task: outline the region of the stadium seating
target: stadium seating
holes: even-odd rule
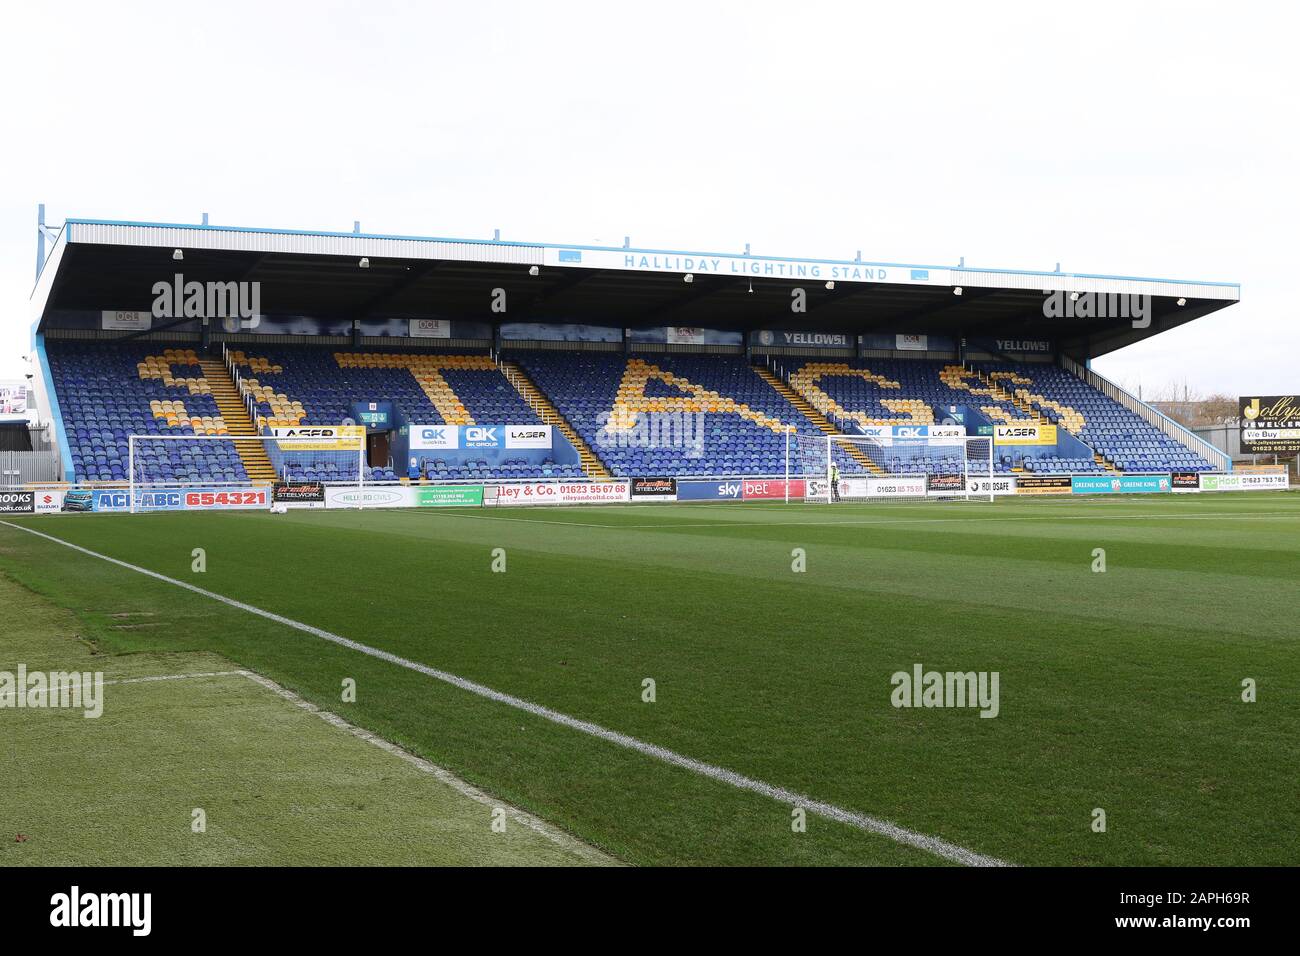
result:
[[[519,350],[511,356],[615,476],[770,476],[784,473],[787,426],[797,435],[821,438],[824,432],[791,402],[779,380],[770,385],[742,356]],[[987,363],[970,370],[942,361],[869,359],[796,359],[780,370],[790,386],[840,430],[876,423],[934,423],[949,405],[973,405],[993,421],[1053,421],[1124,472],[1211,471],[1210,463],[1067,371],[1052,365]],[[488,355],[453,352],[357,352],[329,347],[274,344],[230,353],[252,400],[258,426],[338,424],[352,416],[356,401],[391,401],[411,422],[529,424],[543,420]],[[46,347],[78,481],[120,481],[128,478],[128,434],[224,436],[228,432],[194,349],[143,342],[52,341]],[[151,481],[238,482],[248,480],[245,467],[230,442],[147,442],[138,446],[137,474]],[[580,466],[512,459],[492,465],[482,458],[456,464],[442,458],[426,459],[424,477],[435,479],[582,477]],[[1107,469],[1090,457],[1033,457],[1000,448],[995,465],[1000,471],[1096,473]],[[304,477],[346,481],[354,475],[347,464],[322,462]],[[918,471],[904,450],[892,450],[876,462],[882,471]],[[407,477],[400,465],[370,469],[371,481]],[[927,471],[962,470],[958,457],[924,463]],[[837,451],[843,465],[860,471],[842,452]]]
[[[1034,405],[1049,421],[1058,422],[1124,472],[1153,473],[1172,471],[1212,471],[1211,463],[1167,435],[1127,408],[1093,388],[1076,376],[1056,366],[1043,364],[1017,365],[982,363],[980,369],[1004,383]],[[1063,408],[1078,412],[1077,420],[1061,413]]]
[[[791,385],[839,427],[902,422],[934,423],[934,409],[957,404],[975,405],[993,422],[1038,419],[1059,425],[1125,472],[1199,471],[1212,469],[1210,463],[1068,372],[1053,365],[979,363],[973,375],[950,363],[918,360],[850,359],[833,362],[805,361],[785,370]],[[1102,473],[1107,469],[1091,458],[1058,456],[1035,458],[1004,450],[995,461],[996,470],[1050,473]],[[908,467],[905,461],[890,460],[890,471]]]
[[[129,477],[128,435],[225,435],[227,430],[198,366],[195,350],[164,348],[156,343],[106,345],[92,342],[50,342],[47,349],[52,378],[62,413],[76,481],[126,481]],[[159,442],[140,443],[137,449],[137,473],[150,480],[186,482],[241,482],[248,479],[243,465],[230,442]]]
[[[798,360],[785,370],[789,383],[842,431],[851,431],[854,423],[861,425],[909,422],[928,425],[935,422],[933,407],[965,404],[981,408],[990,419],[1004,421],[1025,419],[1026,413],[1011,403],[991,394],[991,388],[972,377],[962,378],[959,367],[949,362],[922,360],[845,359],[832,362]]]
[[[337,424],[353,416],[353,402],[389,400],[412,422],[423,424],[537,424],[541,419],[486,354],[365,352],[308,346],[279,347],[232,351],[232,359],[255,398],[255,411],[263,425]],[[441,459],[430,460],[423,476],[436,479],[529,478],[581,478],[581,467],[546,461],[539,465],[513,458],[491,467],[482,459],[456,465]],[[373,480],[394,480],[407,472],[399,468],[373,468],[370,475]]]
[[[754,370],[742,356],[651,354],[640,357],[609,353],[568,353],[548,351],[521,351],[513,356],[616,476],[779,475],[785,468],[785,425],[794,425],[796,434],[819,436],[823,433]],[[633,416],[637,413],[681,413],[665,428],[638,433]]]

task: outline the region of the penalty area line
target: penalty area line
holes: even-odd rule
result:
[[[349,649],[435,679],[475,695],[505,705],[730,786],[799,808],[815,815],[893,840],[949,861],[969,866],[1009,866],[1006,861],[979,853],[937,837],[924,834],[880,818],[847,809],[692,758],[665,748],[572,716],[377,648],[98,552],[21,525],[0,521],[1,525],[36,536],[78,552],[171,585]]]

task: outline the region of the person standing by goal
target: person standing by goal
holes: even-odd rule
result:
[[[838,502],[840,499],[839,485],[840,487],[840,473],[838,464],[832,461],[831,466],[831,493],[833,502]]]

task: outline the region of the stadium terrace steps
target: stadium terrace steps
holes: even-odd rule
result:
[[[981,370],[975,370],[979,380],[991,390],[991,396],[998,400],[1010,404],[1028,417],[1041,424],[1048,424],[1048,419],[1034,405],[1028,398],[1025,389],[1008,390],[999,384],[999,380],[1010,380],[1015,384],[1029,381],[1009,373],[986,373]]]
[[[791,405],[827,435],[835,435],[839,433],[830,422],[799,393],[768,369],[762,366],[754,365],[755,372],[774,389],[789,401]],[[883,474],[884,470],[856,445],[844,442],[843,450],[872,474]]]
[[[211,395],[220,413],[228,435],[251,437],[257,435],[257,431],[240,396],[225,364],[220,360],[202,357],[198,362]],[[246,442],[235,442],[236,450],[248,476],[255,483],[272,483],[277,475],[262,443]]]
[[[1094,452],[1094,460],[1098,465],[1106,470],[1110,474],[1121,474],[1121,469],[1113,462],[1100,453]]]
[[[504,375],[545,424],[559,429],[579,453],[584,473],[591,478],[607,479],[613,477],[607,467],[521,367],[512,361],[502,360],[500,366]]]

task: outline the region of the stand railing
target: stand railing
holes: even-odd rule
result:
[[[1231,458],[1227,454],[1101,375],[1066,356],[1061,355],[1062,368],[1084,381],[1090,386],[1123,406],[1172,439],[1182,444],[1191,451],[1207,460],[1220,472],[1230,472],[1232,468]]]

